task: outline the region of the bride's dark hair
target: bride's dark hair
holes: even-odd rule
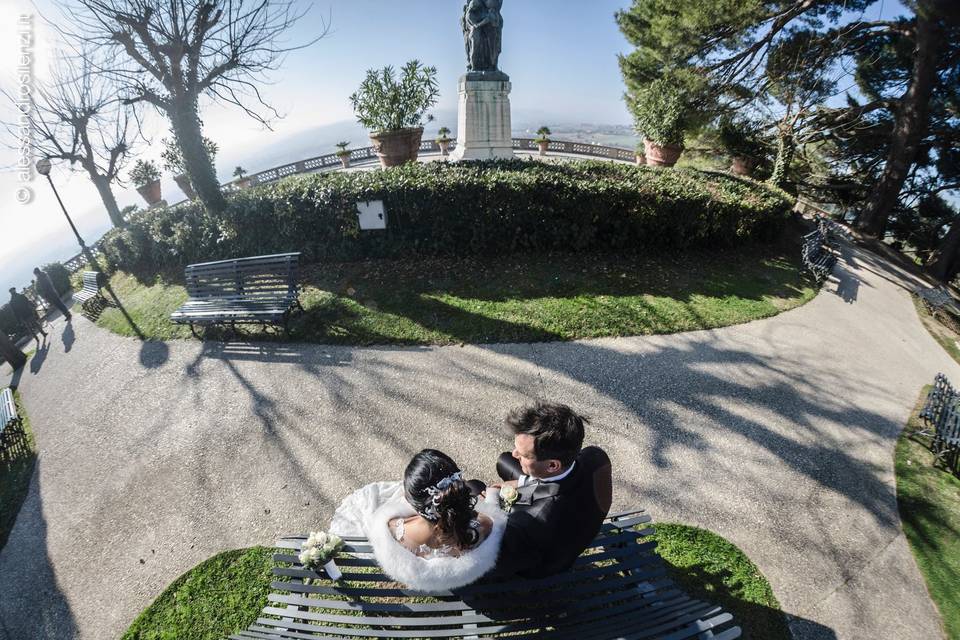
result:
[[[476,516],[475,508],[476,500],[466,482],[461,479],[451,481],[441,488],[437,486],[444,480],[461,471],[449,456],[437,450],[425,449],[414,456],[405,470],[403,483],[407,500],[422,517],[437,524],[443,538],[453,543],[461,549],[471,547],[477,543],[479,536],[477,529],[471,526],[471,522]]]

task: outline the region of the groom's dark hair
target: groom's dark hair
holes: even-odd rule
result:
[[[506,417],[506,422],[515,435],[525,434],[534,437],[534,450],[537,460],[558,459],[564,467],[568,467],[574,462],[582,447],[584,436],[584,423],[589,424],[589,419],[576,413],[567,405],[555,403],[539,402],[532,406],[515,409]]]

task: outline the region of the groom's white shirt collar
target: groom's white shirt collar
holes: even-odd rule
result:
[[[549,478],[544,478],[540,479],[525,475],[520,476],[517,481],[517,486],[522,487],[531,482],[537,481],[544,482],[557,482],[567,477],[573,470],[576,463],[575,460],[567,470],[560,474]]]

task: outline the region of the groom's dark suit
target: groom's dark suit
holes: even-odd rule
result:
[[[612,491],[610,461],[606,453],[596,447],[588,447],[581,450],[570,474],[557,482],[539,481],[529,477],[528,483],[518,489],[519,497],[510,512],[495,571],[496,575],[517,575],[528,578],[538,578],[558,573],[569,568],[597,534],[610,507]],[[516,480],[521,474],[519,463],[507,452],[498,461],[498,472],[503,480]]]

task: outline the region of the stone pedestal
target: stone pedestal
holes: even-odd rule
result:
[[[471,73],[461,77],[459,85],[459,99],[457,145],[455,150],[450,155],[451,160],[473,160],[482,159],[513,158],[512,127],[509,95],[512,86],[507,75],[499,72],[486,73]]]

